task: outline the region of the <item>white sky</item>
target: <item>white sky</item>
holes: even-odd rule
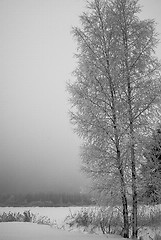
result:
[[[68,114],[69,106],[67,102],[68,97],[65,91],[66,87],[66,81],[71,78],[71,73],[74,69],[75,61],[72,54],[76,51],[76,44],[70,32],[72,26],[78,26],[79,22],[78,16],[85,10],[85,0],[0,0],[0,108],[1,112],[0,119],[0,192],[9,191],[54,191],[55,189],[66,190],[75,190],[80,188],[82,182],[82,178],[79,173],[79,149],[80,141],[77,136],[73,133]],[[141,0],[140,4],[144,6],[142,16],[145,18],[155,18],[158,23],[157,31],[161,33],[161,0]],[[157,54],[161,59],[161,46],[158,47]]]

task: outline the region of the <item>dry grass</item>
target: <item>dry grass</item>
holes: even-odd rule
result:
[[[28,211],[24,211],[23,214],[19,212],[17,213],[10,212],[8,213],[3,212],[0,216],[0,222],[31,222],[39,224],[52,225],[50,218],[49,218],[45,216],[39,216],[35,214],[31,213],[28,209]]]
[[[103,234],[110,233],[114,233],[121,234],[122,228],[122,218],[120,212],[116,209],[108,207],[109,208],[102,207],[100,208],[82,208],[81,210],[74,214],[70,214],[66,219],[66,224],[71,228],[77,227],[77,228],[81,227],[88,231],[93,232],[96,230],[101,230]]]

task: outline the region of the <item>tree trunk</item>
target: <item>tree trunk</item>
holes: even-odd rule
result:
[[[132,144],[131,151],[131,156],[132,172],[132,237],[133,239],[137,239],[137,197],[136,180],[136,176],[135,159],[134,147]]]
[[[122,236],[125,238],[129,238],[129,228],[128,211],[128,207],[126,194],[126,190],[125,183],[124,179],[123,166],[121,161],[120,152],[121,151],[117,150],[117,154],[118,168],[120,175],[121,194],[122,204],[123,210],[122,214],[123,212],[123,225]],[[117,137],[116,138],[118,141]]]
[[[135,140],[134,136],[133,121],[132,109],[131,96],[131,91],[130,82],[128,82],[128,91],[129,97],[128,101],[129,105],[129,110],[130,134],[130,146],[131,158],[131,162],[132,180],[132,237],[133,239],[137,239],[137,194],[136,177],[136,167],[135,150]]]
[[[120,173],[121,177],[121,195],[122,199],[123,213],[123,218],[124,226],[122,232],[122,237],[127,238],[129,238],[129,227],[128,212],[128,208],[126,194],[124,179],[123,178],[122,173]]]
[[[120,180],[120,184],[121,188],[120,190],[122,203],[123,211],[123,225],[122,236],[125,238],[129,238],[129,228],[128,211],[128,207],[126,193],[126,186],[124,178],[123,164],[121,158],[120,149],[120,145],[118,135],[116,121],[116,115],[113,107],[113,114],[114,124],[115,140],[117,152],[117,167],[119,172]],[[113,105],[114,107],[114,103],[113,101]]]
[[[135,239],[137,238],[137,196],[136,177],[136,169],[135,150],[135,146],[134,127],[134,123],[132,105],[132,89],[130,79],[130,72],[128,62],[128,48],[127,39],[127,35],[125,32],[124,38],[125,56],[126,75],[127,83],[128,103],[129,109],[128,111],[129,115],[128,119],[129,118],[130,139],[130,143],[131,161],[132,181],[132,238]]]
[[[130,146],[131,158],[131,162],[132,180],[132,238],[135,239],[137,238],[137,194],[136,177],[136,168],[135,151],[135,145],[134,141],[135,141],[134,135],[133,122],[132,112],[131,101],[131,93],[130,82],[128,85],[129,100],[128,98],[129,107],[129,111],[130,133]]]

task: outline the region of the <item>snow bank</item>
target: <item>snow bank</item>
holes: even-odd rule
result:
[[[61,229],[57,229],[54,227],[32,223],[16,222],[6,222],[8,223],[1,222],[0,225],[0,240],[100,240],[107,239],[107,237],[101,233],[100,235],[92,234],[90,234],[86,232],[72,231],[70,232],[66,230]],[[66,218],[69,215],[79,211],[82,207],[57,207],[59,208],[51,207],[30,207],[32,208],[24,207],[0,207],[0,215],[4,212],[22,213],[29,210],[34,214],[38,215],[39,216],[46,216],[50,218],[52,222],[53,221],[55,220],[58,224],[58,225],[62,223]],[[109,235],[108,239],[111,240],[115,238],[115,240],[119,240],[123,238],[113,235],[114,236]]]
[[[31,223],[27,223],[9,222],[7,223],[0,223],[0,240],[103,240],[107,239],[107,237],[108,236],[102,235],[94,235],[76,232],[69,232],[61,230],[56,229],[45,225],[40,225]],[[120,240],[121,238],[122,237],[110,236],[107,240],[111,240],[115,238],[115,240]]]

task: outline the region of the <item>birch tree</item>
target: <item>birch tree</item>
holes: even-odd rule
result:
[[[101,186],[107,192],[113,190],[115,185],[119,190],[123,208],[123,217],[124,223],[123,236],[129,238],[129,231],[127,193],[127,188],[130,186],[132,194],[132,237],[137,238],[137,166],[140,155],[140,145],[139,141],[141,133],[146,132],[151,116],[153,109],[159,100],[160,86],[159,63],[153,52],[157,43],[154,21],[150,20],[139,20],[138,15],[140,10],[137,0],[95,0],[88,3],[87,12],[82,14],[80,18],[82,24],[82,28],[73,27],[73,32],[78,44],[78,51],[76,55],[77,61],[77,67],[74,72],[75,80],[68,84],[68,90],[71,95],[71,102],[73,109],[71,112],[71,121],[75,125],[75,129],[79,136],[83,138],[84,142],[82,149],[82,156],[83,168],[93,180],[95,184]]]

